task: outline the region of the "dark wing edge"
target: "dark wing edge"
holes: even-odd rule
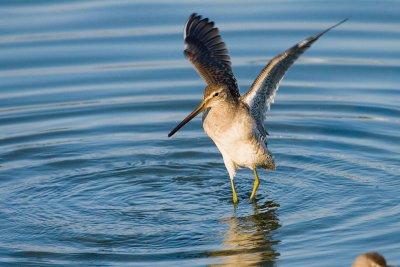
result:
[[[208,85],[222,84],[227,85],[232,95],[236,97],[240,97],[238,86],[231,68],[231,62],[229,54],[225,44],[220,34],[218,28],[214,27],[214,22],[208,20],[208,18],[203,18],[195,13],[193,13],[189,18],[184,27],[184,37],[185,47],[184,54],[194,66],[196,70]]]
[[[273,102],[280,83],[287,71],[300,56],[302,54],[316,41],[323,35],[330,30],[338,26],[348,20],[347,18],[321,32],[306,39],[298,43],[281,54],[272,59],[256,78],[248,92],[241,97],[241,100],[246,103],[249,107],[252,115],[256,120],[259,130],[263,137],[265,139],[268,134],[263,125],[265,117],[265,113],[269,110],[270,106]]]

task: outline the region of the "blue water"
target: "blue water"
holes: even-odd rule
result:
[[[349,266],[358,254],[368,251],[379,251],[393,265],[400,266],[400,136],[400,5],[398,1],[244,1],[233,4],[229,1],[74,1],[1,1],[0,9],[0,265],[29,266],[85,265],[90,266],[200,266],[208,265],[319,266]],[[239,170],[236,177],[239,205],[233,208],[229,178],[218,150],[203,131],[198,117],[170,139],[167,135],[201,100],[204,84],[183,56],[182,28],[187,18],[193,11],[216,20],[231,54],[234,70],[243,94],[268,60],[297,42],[349,16],[349,21],[324,36],[288,71],[266,120],[266,128],[270,134],[268,146],[275,157],[277,171],[259,171],[261,181],[256,204],[248,200],[252,188],[253,173],[246,169]]]

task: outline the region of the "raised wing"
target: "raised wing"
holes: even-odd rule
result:
[[[325,30],[298,43],[281,54],[271,60],[258,76],[247,93],[242,96],[241,98],[250,108],[251,113],[256,120],[260,132],[264,139],[268,134],[262,125],[265,118],[265,113],[269,110],[270,106],[274,101],[274,98],[278,89],[280,81],[282,80],[286,72],[299,57],[303,53],[317,40],[324,34],[330,30],[347,21],[346,19]]]
[[[202,19],[202,17],[194,13],[189,18],[184,29],[184,34],[185,48],[184,53],[194,66],[201,77],[205,80],[208,85],[217,84],[223,84],[227,85],[232,95],[236,97],[240,97],[239,89],[231,68],[231,63],[228,51],[222,38],[220,35],[218,28],[214,27],[214,22],[210,22],[207,18]]]

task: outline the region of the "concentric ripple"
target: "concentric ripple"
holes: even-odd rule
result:
[[[399,252],[400,152],[400,81],[399,10],[395,1],[371,2],[360,7],[358,1],[284,1],[258,1],[231,3],[210,1],[189,3],[185,1],[119,1],[1,2],[0,72],[0,264],[19,266],[61,266],[74,265],[99,266],[349,266],[356,255],[368,251],[379,251],[394,266],[400,265]],[[199,118],[188,124],[173,138],[167,138],[167,133],[199,103],[205,85],[182,55],[182,28],[186,18],[193,10],[216,20],[230,51],[242,94],[269,59],[302,39],[348,16],[352,19],[320,39],[293,67],[283,81],[266,121],[269,137],[268,146],[274,155],[278,168],[273,172],[260,170],[261,182],[256,202],[248,201],[253,179],[251,170],[238,170],[236,181],[240,203],[236,208],[232,205],[229,179],[219,152],[203,131]]]

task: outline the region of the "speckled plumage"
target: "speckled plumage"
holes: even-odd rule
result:
[[[347,18],[331,27],[298,43],[281,54],[272,59],[261,72],[253,83],[248,92],[241,97],[241,100],[248,104],[250,107],[252,116],[255,118],[260,131],[265,133],[264,138],[266,138],[267,132],[263,127],[263,123],[265,119],[265,113],[269,110],[270,106],[273,102],[281,80],[282,80],[286,72],[299,57],[302,54],[316,41],[324,34],[333,28],[345,22]]]
[[[344,22],[345,20],[316,35],[312,36],[297,44],[271,60],[258,76],[247,93],[241,97],[236,80],[231,68],[231,63],[227,48],[213,22],[196,14],[191,14],[184,28],[185,54],[197,71],[207,84],[202,103],[169,134],[170,137],[198,113],[203,111],[203,126],[206,133],[214,142],[220,151],[231,179],[235,202],[236,194],[233,182],[236,170],[240,167],[246,167],[253,170],[256,178],[251,198],[253,199],[258,186],[258,176],[255,168],[275,169],[274,159],[268,149],[266,143],[268,134],[264,126],[265,115],[274,99],[280,81],[286,72],[299,56],[326,32]]]

